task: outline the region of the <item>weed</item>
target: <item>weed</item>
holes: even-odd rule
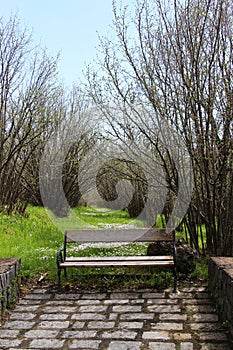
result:
[[[195,271],[189,275],[191,279],[207,281],[208,279],[208,258],[202,258],[197,261]]]

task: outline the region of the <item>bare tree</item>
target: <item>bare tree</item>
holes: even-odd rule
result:
[[[97,186],[98,190],[102,197],[107,201],[109,201],[109,205],[111,206],[111,202],[116,200],[118,198],[119,204],[119,209],[124,209],[128,211],[130,217],[138,217],[143,210],[147,195],[147,183],[146,179],[141,170],[135,162],[124,160],[113,159],[109,162],[98,171],[97,180]],[[123,180],[127,180],[132,185],[131,188],[124,184]],[[117,188],[117,186],[121,186],[121,188]],[[121,198],[117,197],[121,195]]]
[[[70,208],[77,206],[83,195],[91,189],[89,185],[89,176],[94,171],[93,162],[93,156],[89,156],[90,151],[95,145],[99,137],[89,102],[79,88],[74,86],[68,97],[65,96],[61,114],[61,120],[46,141],[40,155],[41,160],[40,165],[40,172],[38,168],[38,179],[40,176],[40,190],[42,197],[40,201],[58,217],[65,217],[68,215]]]
[[[5,24],[2,19],[0,22],[0,201],[1,209],[5,210],[9,213],[15,210],[24,212],[29,197],[27,189],[23,186],[22,181],[26,167],[37,147],[40,144],[41,136],[46,128],[53,124],[54,120],[52,115],[47,113],[47,107],[53,97],[54,91],[56,88],[55,81],[56,73],[57,57],[53,58],[49,57],[46,52],[37,48],[32,48],[30,41],[31,39],[26,30],[21,31],[19,23],[16,17],[12,17]]]
[[[233,255],[232,176],[232,131],[233,115],[232,82],[232,56],[233,6],[230,0],[210,0],[162,1],[158,0],[150,1],[145,0],[136,2],[135,13],[130,17],[126,7],[119,7],[113,1],[114,21],[116,36],[112,43],[109,39],[101,39],[103,60],[100,64],[104,72],[101,78],[90,70],[87,75],[89,80],[89,92],[110,126],[107,130],[125,145],[137,147],[138,138],[142,137],[157,161],[163,168],[171,198],[178,199],[181,176],[185,182],[185,172],[180,172],[177,159],[185,159],[186,155],[181,153],[184,144],[192,160],[194,187],[193,196],[187,214],[183,220],[189,231],[191,243],[199,250],[199,236],[202,241],[202,247],[213,254]],[[174,132],[179,135],[178,140],[173,139],[172,146],[168,143]],[[206,244],[205,246],[203,229],[206,233]]]

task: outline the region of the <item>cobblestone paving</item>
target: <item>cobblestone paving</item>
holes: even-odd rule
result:
[[[140,350],[144,349],[161,350],[228,350],[233,349],[233,343],[227,332],[218,321],[218,317],[209,295],[204,288],[195,288],[184,289],[176,295],[168,292],[158,293],[144,291],[136,292],[85,293],[75,294],[51,294],[45,289],[37,289],[20,299],[8,319],[0,328],[0,349],[78,349]]]

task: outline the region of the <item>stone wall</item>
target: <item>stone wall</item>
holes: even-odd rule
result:
[[[4,314],[6,308],[12,307],[18,296],[20,279],[19,281],[20,262],[21,263],[20,259],[16,258],[1,258],[0,261],[0,316]]]
[[[217,308],[219,315],[221,321],[227,324],[232,335],[233,335],[233,257],[214,257],[209,260],[208,285],[209,289],[216,303]]]

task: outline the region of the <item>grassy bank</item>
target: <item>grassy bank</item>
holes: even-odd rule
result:
[[[63,234],[54,224],[48,216],[44,208],[30,206],[27,210],[27,215],[23,217],[16,215],[8,216],[0,213],[0,236],[1,244],[0,257],[19,257],[22,261],[21,274],[27,279],[31,279],[38,280],[40,276],[46,273],[46,279],[55,283],[57,278],[56,253],[63,243]],[[156,284],[162,288],[168,286],[171,282],[171,273],[166,271],[159,272],[159,269],[133,269],[106,269],[70,269],[67,280],[62,282],[69,286],[73,286],[89,288],[98,288],[98,280],[100,281],[99,286],[108,288],[121,286],[138,287],[150,287]],[[113,211],[105,209],[96,209],[88,207],[75,208],[75,213],[81,220],[83,226],[90,226],[108,228],[130,224],[132,225],[143,226],[143,223],[129,218],[126,212],[122,211]],[[70,251],[71,254],[86,255],[137,255],[146,254],[147,245],[143,244],[119,244],[110,248],[102,246],[91,245],[79,247],[77,252],[77,247]],[[97,278],[101,275],[100,279]]]

